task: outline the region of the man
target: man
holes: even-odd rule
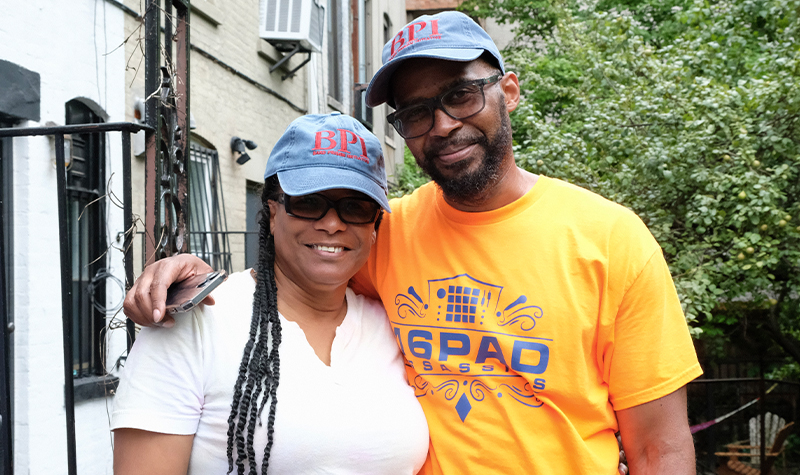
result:
[[[386,216],[369,261],[352,286],[383,301],[406,362],[407,374],[429,421],[431,444],[425,473],[616,474],[618,457],[614,433],[619,429],[632,474],[694,474],[694,452],[686,414],[686,384],[701,373],[669,272],[659,246],[635,214],[594,194],[557,180],[534,175],[515,166],[509,118],[521,98],[518,81],[513,72],[506,72],[495,44],[478,25],[461,13],[447,12],[420,18],[405,26],[383,49],[384,66],[375,75],[366,94],[370,107],[386,101],[397,109],[389,118],[423,169],[436,181],[392,203],[393,212]],[[189,256],[159,262],[146,271],[126,298],[126,313],[140,323],[161,319],[166,285],[208,268]]]

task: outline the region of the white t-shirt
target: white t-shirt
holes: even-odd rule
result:
[[[412,389],[408,384],[402,358],[381,304],[347,290],[347,313],[341,325],[337,328],[331,351],[331,365],[327,366],[317,357],[299,326],[281,317],[280,375],[274,437],[268,472],[272,474],[415,474],[423,466],[429,442],[426,420]],[[197,309],[190,314],[178,315],[173,329],[143,328],[128,358],[114,404],[111,429],[130,428],[170,434],[195,434],[189,468],[189,474],[227,474],[227,433],[234,388],[252,318],[252,298],[255,286],[249,271],[232,274],[214,293],[216,305]],[[256,427],[254,446],[260,468],[266,441],[268,405],[262,414],[264,424]]]

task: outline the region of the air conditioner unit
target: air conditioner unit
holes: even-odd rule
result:
[[[321,52],[325,23],[324,0],[262,0],[260,11],[260,37],[268,41],[280,51],[292,51],[298,43],[303,50]]]

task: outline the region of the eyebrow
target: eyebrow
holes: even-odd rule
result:
[[[425,101],[437,96],[454,88],[462,84],[482,78],[475,78],[471,79],[463,78],[459,78],[451,81],[447,83],[445,87],[441,88],[439,93],[429,97],[415,97],[403,104],[396,100],[395,103],[397,105],[396,110],[404,109],[405,108]]]

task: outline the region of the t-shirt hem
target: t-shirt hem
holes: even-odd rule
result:
[[[172,417],[149,413],[143,413],[128,412],[124,413],[114,413],[112,416],[112,421],[110,425],[111,430],[121,429],[125,428],[136,429],[167,434],[180,435],[193,435],[197,432],[198,420],[194,420],[176,419],[173,415]]]
[[[686,385],[691,381],[703,374],[702,368],[700,367],[699,363],[695,363],[680,374],[658,385],[628,396],[622,397],[611,401],[615,411],[619,411],[650,402],[667,395]]]

